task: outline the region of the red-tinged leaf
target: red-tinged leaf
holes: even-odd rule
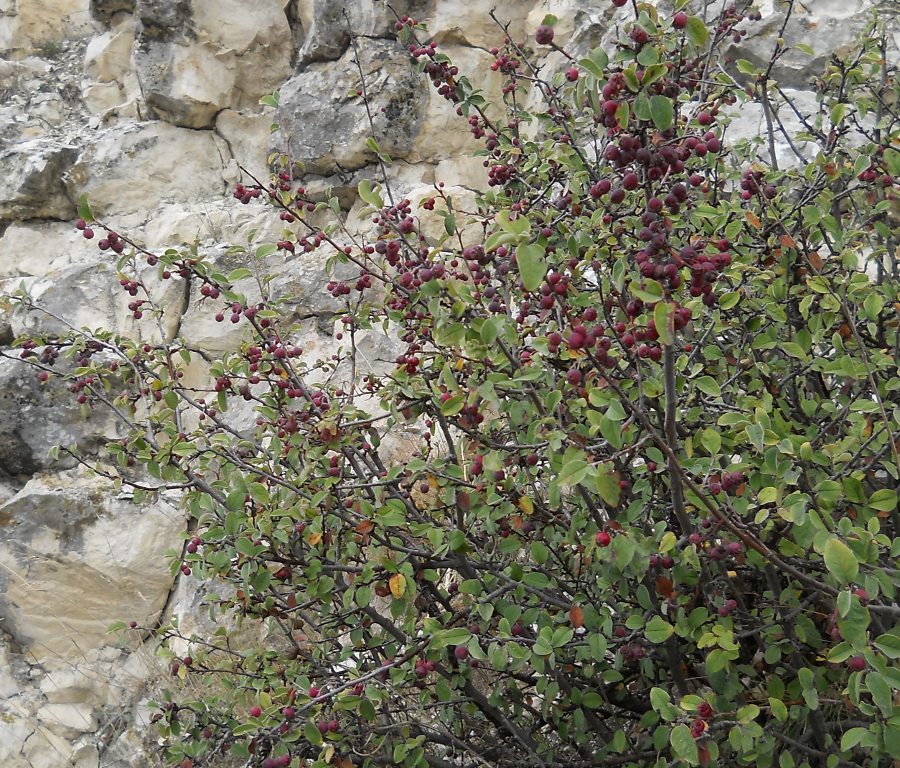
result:
[[[370,520],[364,520],[356,525],[355,530],[358,534],[365,535],[371,533],[374,529],[374,523]]]
[[[701,744],[698,747],[698,754],[699,762],[702,768],[706,768],[710,764],[711,756],[709,748],[705,745]]]
[[[812,251],[807,255],[807,259],[810,265],[817,271],[821,271],[824,265],[821,257],[817,251]]]
[[[665,576],[659,576],[656,580],[656,590],[659,595],[664,598],[671,598],[675,593],[673,581]]]
[[[584,614],[582,609],[578,605],[574,605],[570,608],[569,615],[572,626],[576,629],[583,627],[584,623]]]

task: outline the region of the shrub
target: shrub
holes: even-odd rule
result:
[[[159,631],[175,675],[210,682],[209,695],[187,696],[176,678],[157,715],[169,761],[203,767],[227,752],[249,766],[461,766],[874,765],[900,753],[897,578],[898,375],[896,182],[900,169],[897,87],[882,31],[873,22],[853,55],[832,59],[816,83],[819,107],[793,134],[783,122],[794,107],[771,73],[787,49],[780,37],[767,64],[721,62],[718,51],[756,15],[740,1],[709,23],[683,9],[669,16],[638,2],[611,56],[599,48],[576,60],[554,42],[552,15],[540,27],[539,44],[555,47],[539,68],[528,44],[507,39],[492,53],[506,84],[503,104],[488,103],[411,18],[397,21],[399,39],[467,124],[484,158],[489,187],[473,212],[461,212],[439,183],[417,211],[384,183],[358,185],[374,223],[368,234],[345,231],[336,200],[313,203],[286,159],[274,181],[240,184],[234,194],[247,204],[269,205],[285,224],[284,240],[244,254],[247,265],[224,275],[213,260],[177,249],[154,255],[97,221],[102,245],[121,253],[122,282],[135,319],[158,317],[149,276],[188,281],[203,311],[246,327],[246,341],[210,363],[178,340],[144,344],[107,332],[23,340],[23,355],[44,373],[63,376],[86,409],[114,407],[131,426],[127,438],[109,444],[111,463],[97,468],[143,496],[179,487],[196,528],[173,563],[184,575],[229,585],[211,605],[224,627],[215,638],[182,638],[176,626]],[[353,273],[328,285],[341,307],[335,356],[318,360],[297,345],[298,323],[264,280],[258,302],[234,287],[276,250],[316,252]],[[770,130],[757,141],[729,142],[728,127],[752,104],[760,104]],[[382,330],[400,344],[396,360],[364,370],[360,340]],[[235,621],[266,628],[257,647],[237,647],[228,641]],[[209,386],[189,386],[181,376],[188,366],[206,366]],[[232,414],[253,407],[256,426],[238,430]],[[166,650],[172,638],[191,641],[190,660]],[[389,446],[400,428],[412,437],[405,453]],[[429,218],[444,225],[439,239],[420,234]],[[777,141],[796,155],[788,167],[778,163]],[[65,374],[52,364],[61,353],[78,366]]]

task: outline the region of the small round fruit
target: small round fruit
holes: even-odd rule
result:
[[[679,12],[674,15],[673,20],[673,24],[674,28],[679,29],[684,29],[687,25],[688,21],[688,17],[686,13],[682,12]]]
[[[540,25],[535,32],[535,39],[538,44],[543,45],[547,45],[551,44],[554,38],[554,30],[552,26],[548,25]]]
[[[571,82],[576,82],[579,78],[579,72],[575,67],[571,67],[566,70],[566,79]]]
[[[609,533],[605,531],[601,531],[596,534],[595,540],[597,545],[601,547],[607,547],[611,542],[611,537]]]
[[[861,656],[854,656],[849,659],[847,663],[849,669],[854,672],[858,672],[864,670],[866,667],[866,663],[865,659]]]

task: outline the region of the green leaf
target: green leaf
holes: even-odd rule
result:
[[[778,721],[783,722],[787,720],[789,714],[786,706],[781,699],[770,697],[768,698],[772,714]]]
[[[383,200],[379,193],[374,190],[371,184],[368,180],[362,179],[358,185],[358,192],[361,199],[372,207],[379,209],[383,208],[384,205]]]
[[[721,389],[717,381],[710,376],[701,376],[693,382],[697,389],[706,394],[715,397],[719,397],[721,394]]]
[[[590,51],[589,55],[590,59],[596,63],[602,70],[605,70],[609,63],[609,57],[605,50],[601,47],[596,47]]]
[[[739,71],[743,74],[754,76],[758,73],[758,68],[749,61],[745,59],[738,59],[735,63]]]
[[[854,580],[858,574],[859,564],[851,549],[839,539],[833,536],[828,539],[824,547],[823,554],[826,567],[841,583],[845,584]]]
[[[840,749],[845,752],[850,750],[859,745],[870,734],[867,728],[859,727],[855,727],[849,729],[843,733],[840,744]]]
[[[434,633],[429,647],[433,649],[438,649],[453,645],[465,645],[472,636],[468,629],[464,628],[453,628],[438,631]]]
[[[315,746],[320,746],[323,742],[323,737],[318,728],[312,720],[308,720],[305,724],[303,730],[304,736],[309,743]]]
[[[674,632],[674,627],[659,616],[654,616],[648,623],[645,629],[645,635],[649,641],[655,644],[660,644],[666,641]]]
[[[758,424],[752,424],[747,426],[745,431],[750,442],[758,451],[762,452],[764,449],[764,429],[762,425]]]
[[[531,551],[532,559],[539,565],[546,563],[549,557],[549,550],[546,545],[539,541],[532,542]]]
[[[893,699],[891,688],[879,672],[871,672],[866,675],[865,682],[874,702],[886,717],[890,717],[893,713]]]
[[[630,287],[630,291],[635,297],[640,299],[646,303],[654,303],[660,300],[663,296],[663,289],[661,284],[651,279],[646,279],[640,287],[633,285]]]
[[[88,224],[95,220],[86,194],[82,194],[78,199],[77,210],[78,217],[82,219]]]
[[[701,19],[695,16],[691,16],[688,20],[686,31],[689,39],[695,46],[700,47],[704,46],[708,42],[709,34],[705,24]]]
[[[531,226],[530,222],[527,217],[520,216],[517,218],[512,218],[512,212],[506,208],[496,213],[495,220],[502,230],[516,236],[521,236],[526,234],[529,230]]]
[[[740,708],[737,713],[737,718],[740,723],[745,725],[751,722],[757,718],[761,711],[758,705],[753,704],[749,704]]]
[[[598,693],[594,691],[588,691],[583,697],[582,702],[582,706],[592,709],[596,709],[602,706],[605,702],[604,698]]]
[[[883,653],[891,659],[895,659],[900,658],[900,635],[896,634],[881,634],[874,642],[875,646]]]
[[[699,754],[697,744],[688,726],[680,724],[673,727],[669,736],[669,740],[674,754],[679,758],[692,765],[699,764]]]
[[[638,63],[645,67],[648,67],[655,64],[659,61],[659,53],[655,46],[649,45],[643,46],[638,54],[637,59]],[[643,83],[646,87],[646,82]]]
[[[898,495],[896,491],[888,489],[881,489],[873,493],[870,497],[867,506],[880,511],[888,512],[897,509],[898,499]]]
[[[557,480],[560,485],[565,486],[574,486],[579,484],[587,475],[590,470],[590,465],[584,459],[576,458],[565,463],[560,470]]]
[[[618,506],[620,500],[621,490],[618,478],[607,465],[603,464],[597,466],[597,474],[595,479],[597,490],[602,500],[609,506],[614,507]]]
[[[667,74],[668,70],[666,66],[662,64],[652,64],[646,68],[641,82],[645,90],[654,82]],[[649,112],[649,101],[647,108]]]
[[[260,98],[258,103],[261,105],[276,108],[279,106],[280,100],[280,95],[279,91],[276,91],[271,94],[267,94]]]
[[[483,322],[480,329],[480,335],[482,342],[486,345],[492,345],[499,335],[500,325],[499,319],[495,317],[488,317]]]
[[[670,345],[674,342],[673,329],[670,321],[673,317],[674,305],[661,301],[656,304],[654,308],[654,321],[659,340],[664,345]]]
[[[703,430],[700,434],[700,442],[710,455],[717,455],[721,447],[721,437],[719,431],[713,428],[709,427]]]
[[[672,125],[674,117],[674,112],[671,99],[661,95],[653,95],[650,100],[650,107],[651,117],[656,128],[661,131],[665,130]]]
[[[440,409],[443,416],[451,416],[460,412],[465,403],[466,396],[462,394],[458,394],[451,397],[441,404]]]
[[[531,291],[536,291],[542,283],[547,270],[545,258],[545,250],[542,246],[535,244],[523,244],[516,249],[516,259],[520,277],[526,290]]]
[[[630,119],[630,109],[629,104],[626,100],[622,100],[616,110],[615,115],[616,120],[619,126],[623,130],[627,130]]]
[[[578,60],[578,65],[597,79],[601,81],[605,79],[605,74],[604,67],[602,67],[596,62],[593,59],[585,57]]]

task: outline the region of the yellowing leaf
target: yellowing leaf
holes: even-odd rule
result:
[[[400,599],[406,591],[406,580],[404,575],[398,573],[390,577],[389,582],[390,591],[394,598]]]
[[[518,499],[517,505],[521,511],[525,514],[533,514],[534,510],[534,505],[531,497],[523,496]]]

